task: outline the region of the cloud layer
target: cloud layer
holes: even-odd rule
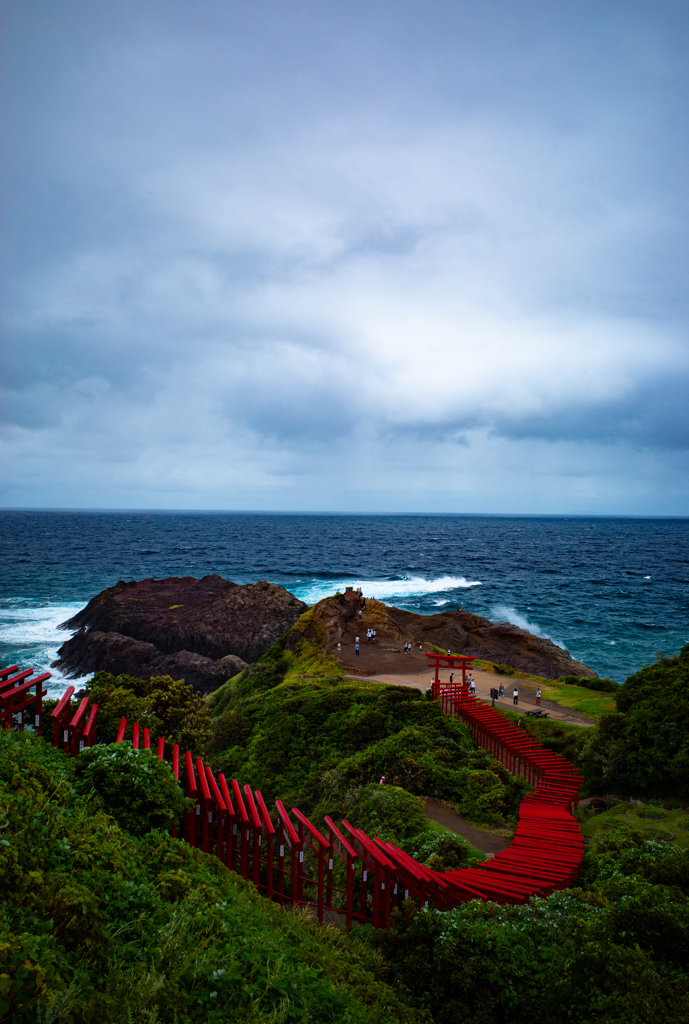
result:
[[[686,513],[689,439],[686,262],[687,17],[682,4],[438,3],[375,4],[139,2],[117,6],[12,0],[7,5],[6,309],[3,386],[6,505],[468,511]]]

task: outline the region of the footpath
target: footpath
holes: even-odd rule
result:
[[[490,691],[503,685],[504,697],[495,703],[496,708],[504,707],[519,714],[536,709],[536,691],[538,687],[536,683],[497,674],[480,669],[470,671],[476,685],[476,695],[479,700],[491,703]],[[366,674],[363,678],[371,681],[384,683],[389,685],[408,686],[424,691],[430,688],[433,677],[430,670],[414,671],[416,666],[409,655],[400,654],[400,671],[386,672],[379,674]],[[549,719],[575,725],[590,727],[595,726],[595,720],[542,697],[540,706],[542,710],[548,713]],[[519,692],[519,705],[513,705],[513,691],[516,687]],[[447,682],[449,678],[449,670],[440,673],[441,682]],[[363,676],[351,673],[345,678],[360,679]],[[455,682],[461,682],[461,673],[455,671]],[[406,659],[412,672],[404,672]]]

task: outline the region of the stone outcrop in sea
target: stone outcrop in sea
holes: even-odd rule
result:
[[[327,638],[326,644],[338,657],[364,675],[399,670],[397,655],[405,641],[442,650],[451,649],[453,653],[469,655],[535,675],[552,679],[566,674],[595,679],[596,673],[570,656],[569,652],[545,638],[540,638],[508,622],[496,623],[467,611],[447,611],[432,615],[423,615],[390,606],[368,597],[362,619],[358,617],[360,602],[356,593],[350,590],[346,594],[324,599],[315,606],[311,625],[306,633],[298,627],[291,630],[287,643],[288,648],[296,649],[301,639]],[[362,660],[350,658],[355,635],[361,634],[362,644],[368,629],[375,629],[377,637],[378,664],[367,669]],[[387,649],[391,654],[389,667],[380,662]],[[340,656],[335,648],[339,641],[344,647]]]
[[[78,630],[58,651],[58,660],[52,665],[72,678],[100,670],[116,674],[125,673],[145,678],[161,675],[183,678],[201,692],[210,692],[262,655],[291,628],[308,606],[283,588],[262,581],[255,584],[238,585],[214,574],[198,579],[191,577],[118,583],[97,595],[61,628]]]

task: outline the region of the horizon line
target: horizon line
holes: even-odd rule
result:
[[[418,511],[410,512],[388,511],[301,510],[235,509],[145,508],[63,506],[0,506],[0,512],[42,512],[63,513],[151,514],[223,515],[306,516],[350,516],[431,517],[498,518],[575,518],[688,520],[689,515],[653,513],[621,513],[580,511],[566,512],[443,512]]]

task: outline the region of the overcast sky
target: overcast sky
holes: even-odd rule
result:
[[[444,0],[2,0],[4,307],[2,402],[4,506],[393,511],[689,514],[689,375],[687,261],[689,4],[684,0]]]

